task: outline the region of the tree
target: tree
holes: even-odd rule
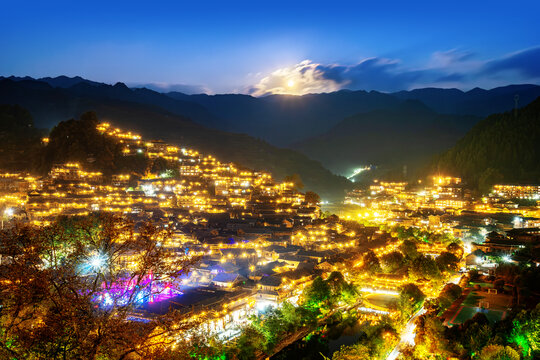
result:
[[[247,360],[255,358],[256,353],[262,349],[264,349],[265,341],[265,337],[259,330],[252,326],[248,326],[243,329],[241,334],[236,340],[236,345],[231,349],[230,354],[241,360]]]
[[[96,170],[109,174],[118,169],[118,161],[123,158],[121,144],[111,137],[101,133],[97,129],[98,120],[95,112],[89,112],[82,114],[79,120],[70,120],[61,122],[53,128],[49,135],[49,141],[41,153],[38,159],[39,163],[36,167],[42,172],[48,172],[53,164],[57,163],[72,162],[76,162],[82,164],[85,169]],[[93,158],[93,162],[88,160]]]
[[[32,168],[33,161],[42,149],[40,133],[34,126],[33,120],[31,114],[25,109],[17,105],[0,105],[0,168],[5,170],[16,171],[27,171]]]
[[[303,315],[301,310],[287,301],[286,301],[281,304],[281,306],[279,310],[281,317],[285,326],[284,326],[283,330],[287,332],[292,332],[294,331],[303,325],[304,320],[302,316]]]
[[[347,283],[342,273],[338,271],[333,271],[328,277],[326,280],[330,288],[332,293],[336,294],[340,293],[343,288],[347,285]]]
[[[457,256],[452,253],[448,252],[442,252],[435,260],[436,263],[440,271],[456,271],[458,267],[459,259]]]
[[[413,262],[409,269],[409,276],[413,279],[418,279],[437,280],[441,278],[441,274],[438,266],[435,260],[429,257],[423,256],[418,256]]]
[[[330,287],[333,299],[337,302],[342,301],[349,304],[353,303],[359,299],[359,294],[355,286],[347,282],[344,278],[341,272],[335,271],[329,275],[326,281]]]
[[[400,251],[404,254],[405,258],[409,260],[413,260],[417,258],[419,253],[418,253],[416,244],[414,241],[408,240],[404,240],[402,244],[400,246]]]
[[[60,221],[46,227],[38,229],[28,226],[19,226],[3,232],[0,253],[3,260],[0,266],[0,323],[2,330],[0,334],[0,358],[94,359],[103,358],[121,359],[133,353],[143,357],[157,348],[169,346],[174,342],[174,333],[185,329],[188,325],[183,318],[175,313],[168,313],[145,323],[127,320],[139,302],[143,302],[164,291],[164,284],[169,283],[188,270],[193,259],[170,252],[164,247],[157,245],[171,236],[168,231],[160,230],[149,224],[139,230],[139,234],[133,234],[133,223],[108,215],[100,215],[93,217],[81,217],[76,221],[64,223]],[[132,266],[128,269],[121,263],[126,257],[133,259]]]
[[[438,298],[438,305],[440,310],[445,310],[450,307],[452,303],[460,297],[462,293],[462,288],[458,285],[450,283],[443,288]]]
[[[509,338],[509,342],[515,344],[521,351],[524,357],[528,357],[532,355],[536,357],[540,356],[540,304],[537,304],[535,309],[530,312],[522,311],[516,316],[512,322],[512,327]]]
[[[479,353],[484,346],[486,346],[492,337],[492,331],[487,318],[485,314],[481,313],[477,313],[470,319],[465,322],[461,327],[461,342],[468,351],[475,353]]]
[[[425,296],[418,286],[412,283],[401,286],[400,290],[398,302],[398,310],[400,310],[404,318],[407,318],[414,313],[420,303],[424,300]]]
[[[312,191],[307,191],[305,194],[305,201],[310,205],[317,205],[319,204],[321,200],[320,196],[316,193]]]
[[[446,358],[451,354],[450,345],[445,336],[445,327],[442,322],[438,317],[434,317],[425,315],[418,319],[417,333],[417,348],[415,353],[421,358],[427,358],[431,354],[437,354]]]
[[[373,358],[370,354],[370,348],[362,344],[359,343],[349,346],[342,345],[340,349],[333,354],[332,360],[369,360]]]
[[[402,254],[398,251],[394,251],[389,253],[382,256],[381,259],[381,266],[384,272],[390,273],[394,272],[400,268],[402,266],[404,258]]]
[[[316,313],[320,313],[322,310],[326,310],[328,306],[331,299],[331,291],[330,287],[327,282],[322,279],[321,277],[317,277],[309,286],[304,289],[303,296],[305,301],[305,305],[310,309]]]
[[[377,256],[372,250],[368,250],[364,256],[363,259],[363,268],[367,270],[369,272],[373,274],[381,271],[381,266],[379,260]]]
[[[504,178],[504,177],[499,170],[492,168],[488,168],[480,174],[478,181],[478,188],[482,194],[488,194],[491,190],[494,184],[500,183]]]
[[[479,356],[479,360],[519,360],[520,356],[518,352],[509,346],[498,345],[488,345],[483,348]]]
[[[458,243],[452,242],[447,247],[447,251],[453,254],[459,258],[460,260],[463,255],[464,250],[463,249]]]

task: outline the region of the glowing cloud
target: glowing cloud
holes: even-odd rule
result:
[[[342,85],[331,79],[325,79],[324,72],[319,69],[320,64],[314,63],[309,60],[305,60],[293,66],[278,69],[262,79],[259,83],[252,88],[251,94],[255,96],[261,96],[271,94],[286,94],[301,95],[311,93],[332,92],[340,89]]]
[[[302,95],[311,93],[334,92],[342,89],[357,90],[371,90],[390,92],[426,87],[460,88],[465,89],[480,85],[491,87],[507,85],[509,81],[515,83],[538,83],[540,76],[538,62],[540,58],[540,45],[492,59],[482,59],[476,54],[463,50],[455,49],[435,52],[421,64],[407,66],[398,59],[375,57],[366,58],[355,64],[322,64],[307,60],[291,66],[278,69],[263,78],[248,92],[252,95],[259,96],[274,94],[283,94]]]

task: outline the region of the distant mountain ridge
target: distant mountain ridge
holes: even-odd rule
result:
[[[22,77],[11,76],[7,77],[1,77],[0,75],[0,80],[7,79],[14,81],[30,81],[34,80],[44,82],[54,87],[67,88],[71,87],[80,83],[84,83],[89,84],[95,86],[103,85],[103,83],[93,81],[85,79],[79,76],[71,77],[63,75],[55,77],[45,77],[36,79],[28,76]]]
[[[261,139],[275,146],[294,148],[340,174],[349,174],[352,167],[372,164],[395,172],[407,165],[409,170],[436,154],[449,148],[486,113],[510,111],[514,106],[515,95],[519,96],[519,104],[524,105],[540,95],[540,85],[512,85],[489,90],[475,89],[466,92],[456,89],[425,88],[388,94],[375,91],[358,91],[342,90],[336,92],[298,96],[286,95],[272,95],[258,98],[239,94],[207,95],[188,95],[176,92],[162,93],[144,88],[130,88],[121,82],[112,85],[95,82],[78,77],[64,77],[35,79],[11,77],[0,81],[0,95],[4,103],[21,105],[31,112],[37,127],[50,128],[59,121],[75,117],[88,110],[107,109],[102,116],[112,109],[131,109],[115,116],[124,119],[132,110],[142,108],[152,116],[159,114],[183,120],[182,126],[199,129],[190,134],[197,139],[199,149],[219,147],[226,153],[225,141],[217,137],[212,144],[200,136],[206,131],[245,133],[251,146]],[[174,136],[165,129],[154,128],[160,124],[140,123],[140,128],[164,138]],[[273,166],[279,175],[284,168],[276,163],[261,165]],[[249,155],[254,167],[258,150]],[[235,143],[235,149],[240,149],[241,143]]]
[[[524,106],[530,103],[540,95],[540,88],[538,85],[526,84],[521,85],[510,85],[487,90],[476,88],[466,92],[456,89],[446,89],[428,88],[392,93],[392,95],[401,99],[412,99],[421,101],[429,107],[442,114],[453,114],[472,115],[485,117],[491,114],[507,111],[515,106],[515,96],[518,95],[518,107]]]
[[[354,115],[343,120],[326,133],[295,144],[293,148],[306,154],[310,157],[318,160],[326,167],[336,173],[350,174],[354,168],[370,165],[381,165],[387,169],[402,170],[405,165],[410,173],[424,161],[429,160],[433,154],[450,148],[480,118],[472,116],[452,115],[440,115],[419,101],[415,100],[408,100],[391,108],[374,110],[369,112]]]
[[[349,91],[345,90],[331,93],[313,94],[300,96],[284,95],[274,95],[258,98],[247,95],[189,95],[174,93],[167,93],[171,97],[196,102],[204,106],[209,111],[224,120],[217,127],[234,131],[243,131],[253,136],[260,137],[279,146],[287,146],[309,137],[315,136],[326,131],[344,118],[354,114],[396,105],[402,101],[388,94],[372,91]]]
[[[326,132],[345,118],[361,113],[393,107],[406,100],[419,100],[436,112],[443,114],[470,115],[484,117],[490,114],[507,111],[514,108],[514,96],[519,95],[519,106],[524,106],[540,96],[540,86],[527,84],[523,85],[512,85],[486,90],[477,88],[466,92],[456,89],[425,88],[391,93],[343,90],[331,93],[311,94],[301,96],[285,95],[273,95],[257,98],[249,95],[235,94],[207,95],[188,95],[177,92],[162,93],[144,88],[129,88],[121,83],[111,85],[95,82],[78,77],[71,78],[62,76],[55,78],[42,78],[37,81],[45,82],[55,88],[61,88],[72,91],[81,96],[89,96],[135,102],[159,107],[178,115],[186,116],[200,124],[221,130],[246,133],[265,140],[277,146],[285,147]],[[21,78],[9,77],[14,81],[34,80],[28,77]],[[35,119],[38,126],[41,120]]]

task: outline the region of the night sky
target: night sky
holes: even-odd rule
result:
[[[157,89],[215,93],[234,92],[262,95],[270,93],[287,93],[298,94],[349,89],[392,91],[428,86],[455,87],[467,90],[477,86],[487,88],[515,83],[540,83],[540,1],[368,1],[341,2],[261,1],[147,1],[141,2],[85,1],[38,1],[6,0],[0,3],[0,75],[43,77],[63,75],[84,77],[92,80],[110,83],[121,81],[131,86],[146,85]]]

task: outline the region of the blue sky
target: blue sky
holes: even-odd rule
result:
[[[39,1],[5,0],[0,3],[0,75],[33,76],[79,75],[93,80],[111,83],[121,81],[130,84],[153,84],[164,89],[177,89],[193,92],[205,91],[213,93],[238,92],[260,95],[268,93],[298,93],[329,91],[344,88],[389,91],[426,86],[457,87],[467,89],[477,86],[488,88],[511,83],[540,83],[540,32],[538,22],[540,1],[425,1],[322,2],[284,1],[107,1]]]

